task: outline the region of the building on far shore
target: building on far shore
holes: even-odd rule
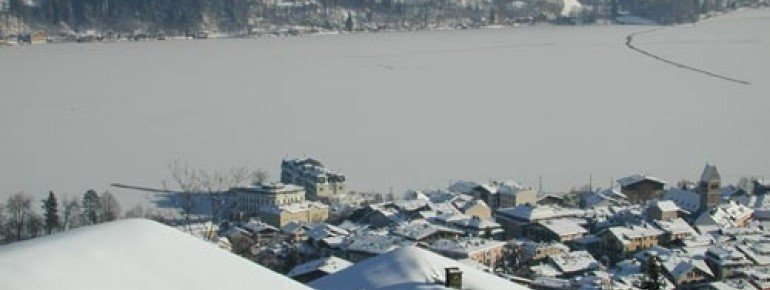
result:
[[[337,173],[326,168],[320,161],[310,158],[303,159],[293,159],[283,160],[281,166],[281,182],[287,184],[291,184],[303,187],[309,200],[323,200],[328,201],[333,200],[346,192],[346,179],[344,175]]]

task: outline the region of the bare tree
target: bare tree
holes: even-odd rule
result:
[[[80,202],[78,198],[72,197],[73,198],[68,198],[63,201],[63,216],[62,229],[65,230],[79,226],[80,226],[81,222],[79,219],[81,218],[81,206]]]
[[[17,241],[23,239],[23,233],[25,223],[28,219],[28,216],[32,214],[31,205],[31,197],[23,192],[19,192],[8,198],[6,205],[6,209],[9,215],[7,223],[7,228],[12,236],[10,238]]]
[[[145,211],[144,207],[140,205],[137,205],[125,212],[125,217],[128,218],[142,218],[146,217]]]
[[[254,181],[260,184],[263,184],[267,182],[269,178],[269,176],[266,170],[260,169],[254,172]]]
[[[209,233],[213,232],[213,227],[221,213],[222,206],[225,201],[221,194],[232,188],[251,181],[266,182],[267,178],[267,173],[263,170],[253,171],[246,167],[232,167],[228,170],[224,171],[214,171],[199,169],[197,170],[192,168],[187,164],[177,159],[169,163],[169,170],[173,180],[180,188],[180,204],[186,223],[188,229],[192,234],[192,229],[190,225],[190,221],[196,205],[196,197],[208,197],[211,207],[211,224],[209,228]]]
[[[101,195],[99,199],[100,200],[102,213],[101,212],[102,221],[112,221],[117,219],[120,215],[121,210],[119,203],[115,197],[109,192],[105,191]]]
[[[168,167],[173,180],[181,190],[179,197],[180,206],[182,210],[182,215],[185,220],[185,224],[189,232],[192,234],[191,221],[191,217],[195,203],[193,195],[195,192],[199,192],[201,187],[200,180],[196,171],[187,164],[178,159],[176,159],[170,162]]]
[[[27,215],[27,222],[24,224],[29,238],[35,238],[39,236],[44,232],[45,226],[45,221],[42,215],[33,212]]]

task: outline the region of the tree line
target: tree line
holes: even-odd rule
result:
[[[121,217],[121,209],[118,201],[110,192],[104,192],[100,194],[93,190],[88,190],[80,197],[61,198],[51,191],[46,198],[37,203],[33,202],[33,198],[28,194],[20,192],[8,197],[4,204],[0,203],[0,243],[7,243],[30,239],[76,228],[115,220]],[[126,216],[141,216],[143,213],[139,207],[128,211]],[[37,211],[38,205],[41,210]]]

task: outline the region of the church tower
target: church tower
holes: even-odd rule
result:
[[[721,178],[716,167],[707,163],[704,169],[697,187],[697,192],[700,198],[700,210],[703,211],[711,209],[719,205],[721,197]]]

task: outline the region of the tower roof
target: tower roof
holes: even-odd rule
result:
[[[701,176],[701,181],[721,180],[721,178],[716,166],[712,165],[711,165],[707,163],[705,167]]]

